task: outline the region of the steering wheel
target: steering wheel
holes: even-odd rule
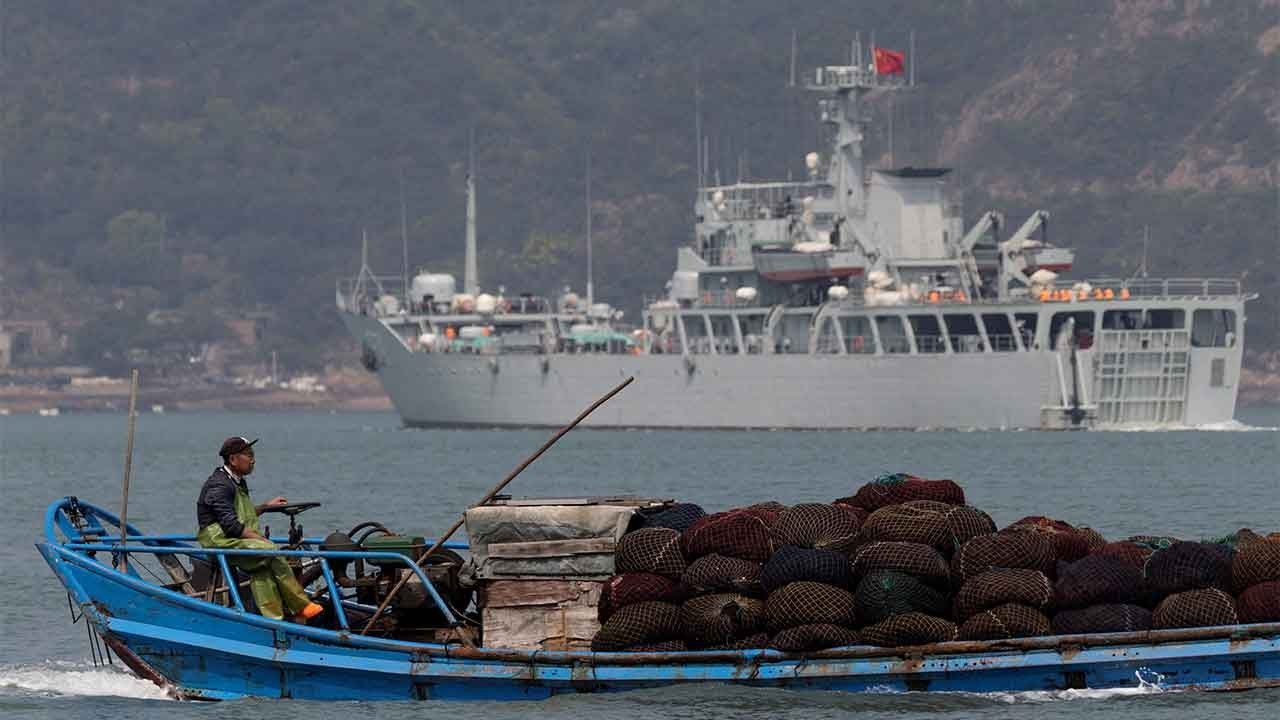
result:
[[[273,513],[279,513],[284,514],[292,518],[297,515],[308,510],[321,506],[320,502],[297,502],[271,506],[264,508],[260,514]]]

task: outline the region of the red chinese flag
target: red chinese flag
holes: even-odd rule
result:
[[[874,60],[877,74],[904,74],[904,69],[905,55],[903,52],[895,51],[877,47],[873,49]]]

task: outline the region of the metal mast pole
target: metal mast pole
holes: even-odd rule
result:
[[[592,233],[591,192],[591,150],[588,144],[586,162],[586,250],[587,272],[586,292],[588,313],[594,303],[593,278]]]
[[[472,131],[469,144],[469,165],[466,188],[467,194],[466,223],[466,239],[464,277],[464,292],[473,296],[478,293],[478,276],[477,267],[475,189],[474,131]]]

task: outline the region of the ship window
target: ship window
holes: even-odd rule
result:
[[[1015,313],[1015,328],[1022,338],[1025,349],[1039,349],[1039,343],[1037,339],[1038,325],[1038,313]]]
[[[876,326],[884,354],[910,353],[910,343],[900,316],[893,315],[875,317]]]
[[[1085,349],[1092,348],[1095,313],[1090,311],[1080,311],[1076,312],[1062,312],[1054,314],[1051,321],[1049,336],[1052,348],[1056,348],[1069,339],[1063,336],[1063,331],[1068,322],[1074,320],[1074,339],[1078,348]]]
[[[1007,315],[1006,314],[985,314],[981,316],[992,351],[999,352],[1009,352],[1017,350],[1017,343],[1014,336],[1013,328]]]
[[[1143,325],[1143,329],[1160,330],[1181,330],[1185,328],[1185,312],[1180,309],[1151,309],[1146,311]]]
[[[976,317],[970,314],[945,314],[944,319],[951,346],[954,352],[972,353],[983,352],[984,348]]]
[[[936,316],[932,315],[908,315],[916,341],[917,351],[924,354],[931,353],[944,353],[946,349],[945,341],[942,334],[941,327]]]
[[[1236,314],[1233,310],[1215,309],[1194,310],[1192,324],[1191,343],[1193,347],[1231,347],[1235,346],[1236,330]]]
[[[1128,310],[1116,310],[1103,312],[1102,328],[1108,330],[1121,330],[1136,329],[1142,326],[1142,314],[1141,310],[1132,309]]]
[[[860,316],[846,316],[840,318],[842,332],[849,354],[875,354],[875,348],[874,337],[869,317]]]

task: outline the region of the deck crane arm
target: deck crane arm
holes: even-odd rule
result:
[[[981,279],[973,249],[980,240],[989,232],[995,232],[997,243],[999,230],[1004,225],[1004,215],[996,211],[987,211],[979,219],[971,229],[960,240],[958,246],[958,254],[963,262],[967,278],[965,279],[966,289],[974,297],[978,297],[977,289],[981,288]]]
[[[1002,298],[1008,296],[1010,280],[1016,279],[1028,287],[1031,283],[1030,278],[1026,271],[1028,264],[1023,251],[1034,234],[1047,226],[1049,212],[1037,209],[1008,240],[999,243],[999,291]]]

